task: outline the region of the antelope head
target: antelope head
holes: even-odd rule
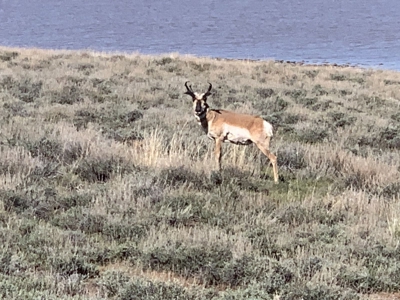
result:
[[[207,91],[204,93],[198,94],[200,93],[195,92],[194,93],[191,85],[188,86],[188,81],[184,83],[187,90],[185,93],[186,94],[192,97],[193,103],[193,109],[196,117],[200,118],[206,114],[207,112],[208,107],[209,107],[207,103],[207,97],[211,95],[212,84],[210,83],[209,82],[209,87]]]

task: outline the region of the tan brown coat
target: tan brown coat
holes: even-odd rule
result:
[[[273,135],[273,129],[272,125],[258,116],[237,113],[225,110],[218,110],[210,109],[206,102],[212,87],[211,83],[206,93],[200,94],[193,92],[192,88],[188,86],[186,81],[185,86],[187,90],[186,94],[191,95],[193,102],[193,107],[196,119],[210,139],[215,140],[215,148],[214,152],[218,170],[221,170],[221,150],[222,142],[229,142],[241,145],[248,145],[253,143],[268,157],[272,164],[274,175],[274,181],[278,183],[278,175],[277,158],[274,154],[270,152],[269,147],[270,140]]]

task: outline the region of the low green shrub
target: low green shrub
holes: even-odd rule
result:
[[[326,115],[329,117],[331,122],[333,126],[337,128],[340,127],[344,128],[343,127],[351,125],[357,120],[357,118],[353,116],[349,116],[342,112],[334,111],[332,112],[330,112]]]
[[[104,216],[100,215],[92,214],[84,212],[81,207],[75,207],[63,212],[56,215],[52,218],[51,223],[55,226],[57,226],[63,229],[74,230],[79,230],[88,234],[103,233],[105,229],[110,230],[110,228],[107,228],[107,220]]]
[[[360,299],[360,295],[351,289],[345,289],[335,286],[328,286],[324,284],[312,284],[308,285],[295,285],[291,286],[281,294],[280,299],[291,300],[304,299],[311,300],[356,300]]]
[[[207,285],[217,285],[225,282],[224,277],[224,268],[226,264],[232,260],[232,254],[230,250],[214,245],[211,247],[192,247],[177,243],[177,244],[166,247],[159,247],[148,250],[141,259],[144,266],[154,270],[171,271],[185,277],[195,277],[199,280]]]
[[[297,131],[297,138],[300,142],[305,143],[314,144],[323,142],[329,135],[328,130],[325,128],[320,126],[318,127],[312,127]]]
[[[346,288],[350,288],[356,292],[366,294],[386,291],[398,291],[400,287],[398,283],[384,278],[367,270],[363,271],[353,271],[344,269],[337,275],[336,279],[339,286]]]
[[[44,137],[40,139],[40,140],[32,142],[25,142],[25,146],[30,152],[33,157],[43,157],[50,160],[57,161],[62,157],[62,154],[63,148],[60,142],[50,139],[46,137]]]
[[[292,90],[288,90],[283,93],[293,99],[296,103],[301,99],[305,98],[307,95],[307,91],[303,89],[296,89]]]
[[[318,98],[316,97],[311,98],[307,97],[303,98],[301,98],[297,99],[297,103],[307,108],[312,109],[314,105],[316,105],[318,101]]]
[[[74,85],[70,86],[63,86],[62,90],[58,92],[53,92],[51,96],[51,101],[52,103],[56,103],[64,105],[67,104],[67,105],[71,105],[82,102],[84,99],[84,92],[78,87]]]
[[[50,259],[49,263],[53,269],[53,270],[63,276],[69,276],[75,274],[80,275],[86,278],[91,278],[95,277],[99,275],[99,271],[96,266],[86,262],[83,258],[75,256],[69,257],[57,256]]]
[[[120,243],[133,240],[134,241],[141,239],[146,236],[147,230],[146,225],[138,224],[132,221],[127,220],[124,222],[107,222],[103,227],[101,233],[105,236],[111,240],[116,241]]]
[[[312,89],[312,93],[316,95],[317,96],[321,96],[330,94],[329,93],[329,92],[323,88],[320,84],[315,85]]]
[[[273,97],[271,96],[275,95],[275,93],[273,89],[271,88],[258,88],[255,90],[256,94],[257,94],[262,98],[264,98],[262,99]]]
[[[188,183],[192,185],[196,189],[209,189],[209,183],[207,177],[202,174],[198,174],[194,172],[187,168],[182,166],[178,167],[172,167],[164,169],[159,173],[158,180],[166,185],[174,187],[180,186]]]
[[[116,175],[121,175],[132,172],[135,167],[126,163],[122,159],[117,157],[103,158],[99,158],[87,157],[79,162],[74,171],[74,173],[80,177],[82,181],[93,182],[106,182]]]
[[[214,217],[214,213],[204,207],[204,198],[195,195],[187,194],[188,195],[172,196],[167,196],[165,197],[154,205],[154,211],[153,222],[157,223],[162,222],[174,227],[185,226],[194,226],[199,223],[206,223],[211,222]]]
[[[117,141],[123,142],[131,140],[139,140],[143,139],[143,135],[132,124],[144,117],[143,114],[140,110],[128,110],[124,107],[115,106],[113,107],[103,107],[99,110],[90,110],[84,109],[76,111],[73,122],[78,131],[83,128],[87,128],[88,123],[93,123],[98,124],[106,138],[111,138]]]
[[[293,144],[291,144],[286,147],[280,150],[278,154],[278,159],[279,167],[281,168],[285,168],[291,170],[299,170],[304,168],[307,166],[305,158],[305,151],[301,146]]]
[[[193,294],[186,289],[178,285],[168,284],[160,282],[156,282],[140,280],[136,280],[126,283],[123,282],[119,284],[121,286],[117,294],[116,299],[125,300],[134,300],[138,299],[149,300],[191,300],[212,299],[210,298],[204,298],[199,295]],[[118,286],[108,284],[107,286],[108,290],[115,293],[115,291]],[[122,277],[122,281],[124,280]]]
[[[14,101],[12,102],[3,104],[3,108],[9,112],[11,116],[17,116],[26,117],[29,115],[26,108],[26,103],[22,101]]]
[[[0,60],[3,61],[10,61],[14,59],[19,56],[19,53],[14,51],[1,51],[0,54]]]
[[[28,198],[24,195],[20,193],[14,191],[6,190],[7,191],[2,190],[1,192],[0,190],[0,196],[3,201],[3,203],[5,211],[9,212],[13,212],[20,213],[30,207]]]
[[[28,77],[19,79],[20,81],[11,76],[4,76],[0,82],[0,89],[6,91],[13,96],[18,99],[24,102],[29,103],[34,101],[41,96],[43,87],[43,83],[41,80],[37,81],[32,79]]]
[[[321,224],[333,225],[343,221],[344,217],[343,213],[330,211],[329,212],[328,208],[321,204],[315,205],[310,208],[306,208],[298,204],[289,204],[277,217],[278,221],[286,224],[296,226],[300,224],[314,222]]]
[[[289,102],[288,102],[281,97],[276,95],[275,99],[271,99],[271,96],[268,101],[264,102],[265,101],[258,101],[252,100],[252,105],[259,115],[265,116],[265,118],[269,118],[270,115],[274,113],[282,112],[289,106]]]

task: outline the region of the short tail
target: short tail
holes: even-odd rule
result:
[[[264,120],[264,130],[267,136],[272,137],[273,135],[273,126],[268,122]]]

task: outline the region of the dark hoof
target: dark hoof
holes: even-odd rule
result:
[[[211,174],[210,179],[212,183],[216,185],[220,185],[222,182],[222,177],[220,172],[213,171]]]

